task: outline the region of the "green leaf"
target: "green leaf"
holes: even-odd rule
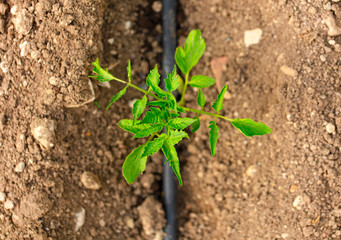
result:
[[[183,138],[188,138],[189,140],[189,138],[188,134],[184,131],[180,130],[171,130],[170,133],[170,137],[169,135],[168,141],[171,145],[175,145],[179,143]]]
[[[146,123],[150,124],[161,123],[163,122],[163,114],[161,110],[157,108],[152,107],[151,106],[150,111],[147,112],[145,117],[143,119],[141,123]]]
[[[106,108],[107,109],[116,101],[118,100],[125,94],[128,87],[128,84],[125,88],[120,91],[115,95],[114,95]]]
[[[168,102],[165,100],[158,100],[156,101],[151,101],[146,104],[149,106],[159,106],[163,109],[165,108]]]
[[[187,127],[192,124],[192,123],[196,121],[195,119],[187,118],[173,118],[175,119],[171,119],[168,123],[169,126],[176,129],[181,129],[181,130]]]
[[[181,82],[179,80],[178,82],[178,77],[179,77],[176,72],[176,66],[174,66],[174,68],[171,74],[167,73],[167,78],[165,79],[166,87],[167,88],[169,92],[171,92],[175,90],[179,87]]]
[[[135,134],[139,132],[144,129],[146,129],[150,127],[150,124],[143,123],[139,123],[142,121],[137,120],[134,125],[134,123],[133,119],[121,119],[118,124],[120,128],[124,130]]]
[[[100,65],[99,63],[99,59],[97,58],[95,62],[92,63],[92,64],[94,67],[93,72],[97,74],[98,75],[93,76],[89,76],[89,77],[94,78],[102,82],[110,81],[114,79],[114,75],[113,77],[108,71],[108,69],[104,70]]]
[[[162,150],[163,151],[165,156],[166,156],[167,160],[170,164],[178,180],[180,185],[183,186],[183,183],[181,177],[180,170],[180,166],[179,161],[175,147],[167,140],[163,143]]]
[[[129,60],[128,62],[127,71],[129,83],[131,83],[131,61]]]
[[[167,106],[173,110],[177,112],[177,107],[178,105],[176,99],[173,94],[169,93],[168,93],[167,97],[168,103],[167,101]]]
[[[190,82],[189,83],[190,86],[200,88],[204,88],[209,87],[215,84],[215,79],[205,76],[200,75],[196,75],[192,77]]]
[[[126,158],[122,168],[123,168],[123,175],[129,184],[133,183],[136,179],[145,169],[147,158],[148,157],[141,157],[144,152],[145,148],[145,144],[143,144],[138,147],[131,152]]]
[[[198,62],[199,60],[202,56],[206,48],[206,44],[204,39],[201,36],[201,31],[199,30],[192,30],[187,37],[184,49],[182,47],[178,47],[176,50],[175,57],[176,62],[183,74],[188,74],[191,70]]]
[[[192,133],[193,133],[197,131],[200,127],[200,121],[198,117],[193,118],[196,120],[192,125],[192,131],[191,129]]]
[[[140,101],[140,99],[135,101],[135,103],[133,105],[133,110],[132,108],[133,116],[133,120],[136,121],[139,116],[143,113],[147,103],[147,98],[148,97],[144,96],[143,97]]]
[[[217,111],[218,115],[219,113],[219,111],[223,109],[223,101],[225,94],[227,90],[227,85],[225,85],[219,94],[217,98],[213,104],[212,103],[212,108]]]
[[[197,98],[197,102],[199,106],[203,108],[206,102],[204,94],[203,94],[201,89],[199,89]]]
[[[162,130],[163,126],[163,124],[154,124],[156,125],[151,125],[149,128],[143,129],[139,132],[135,134],[134,138],[141,138],[149,136],[150,134],[158,132]]]
[[[157,64],[150,72],[147,77],[146,82],[147,86],[151,87],[156,86],[158,86],[160,82],[160,73],[159,75]]]
[[[235,127],[241,131],[245,136],[250,137],[257,135],[261,135],[268,134],[272,132],[272,129],[268,127],[268,126],[261,122],[256,122],[249,118],[243,119],[238,119],[238,118],[230,121],[234,127]]]
[[[143,157],[147,157],[152,155],[158,152],[161,148],[167,136],[166,134],[161,134],[160,137],[156,138],[152,141],[146,144],[145,150],[143,154]]]
[[[217,125],[216,126],[216,121],[211,121],[209,127],[211,130],[209,131],[210,137],[209,139],[210,143],[211,152],[212,156],[215,156],[217,140],[219,136],[218,133],[219,129]]]

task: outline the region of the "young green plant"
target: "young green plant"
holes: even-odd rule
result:
[[[199,118],[200,114],[211,116],[213,119],[209,124],[209,138],[211,153],[213,157],[215,155],[219,129],[216,122],[220,118],[228,121],[243,134],[248,137],[259,135],[269,134],[272,130],[263,123],[254,121],[248,118],[244,119],[231,119],[219,114],[223,107],[223,101],[227,88],[226,84],[221,90],[212,106],[216,113],[203,111],[206,103],[205,97],[201,89],[212,86],[216,81],[208,76],[198,75],[193,76],[189,79],[191,70],[196,65],[206,49],[206,44],[204,39],[202,38],[200,30],[192,30],[187,37],[184,48],[180,47],[176,49],[175,57],[176,63],[185,78],[182,84],[175,65],[172,72],[167,74],[165,81],[167,92],[160,87],[160,75],[157,66],[151,70],[146,79],[147,91],[132,83],[131,78],[131,65],[129,60],[127,69],[128,75],[128,82],[117,78],[101,67],[98,59],[91,64],[94,66],[93,72],[97,75],[90,76],[102,82],[115,80],[125,85],[123,89],[113,96],[107,107],[108,108],[116,101],[124,95],[129,87],[141,92],[144,95],[133,104],[131,119],[123,119],[119,121],[118,126],[129,133],[133,134],[133,138],[148,138],[146,142],[133,150],[127,157],[123,165],[123,175],[129,184],[133,183],[139,175],[144,172],[148,157],[151,156],[161,150],[165,155],[177,178],[181,187],[183,184],[180,172],[180,165],[178,155],[175,146],[183,139],[189,137],[185,129],[192,124],[192,132],[197,131],[200,127],[200,122]],[[201,110],[185,107],[185,96],[188,86],[198,88],[197,102]],[[178,103],[172,92],[179,89],[180,85],[183,85],[181,98]],[[180,116],[188,112],[193,112],[198,114],[193,118]]]

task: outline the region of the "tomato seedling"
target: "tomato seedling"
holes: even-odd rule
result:
[[[93,72],[97,74],[92,77],[102,82],[115,80],[126,85],[123,89],[113,96],[107,107],[108,108],[126,93],[127,88],[131,87],[141,92],[144,96],[135,102],[132,109],[132,119],[123,119],[119,121],[118,126],[124,130],[134,134],[133,138],[143,138],[148,137],[147,141],[133,150],[127,157],[123,165],[123,175],[129,184],[133,183],[136,179],[145,169],[147,158],[160,150],[163,152],[172,168],[181,186],[183,185],[180,170],[179,158],[175,146],[184,138],[189,138],[185,130],[188,126],[192,125],[192,132],[197,131],[200,127],[200,114],[210,115],[213,119],[208,126],[210,128],[209,135],[210,148],[212,156],[215,155],[219,129],[217,125],[218,118],[227,120],[243,134],[248,137],[259,135],[269,134],[272,130],[263,123],[254,121],[248,118],[244,119],[231,119],[221,115],[219,113],[223,108],[223,102],[224,96],[227,90],[227,84],[223,87],[212,106],[216,113],[206,112],[203,110],[206,103],[205,97],[201,89],[215,85],[215,79],[201,75],[192,76],[189,80],[191,70],[196,65],[206,49],[206,44],[204,39],[202,38],[200,30],[192,30],[187,37],[184,49],[181,46],[176,49],[175,57],[176,63],[184,77],[184,83],[177,73],[176,65],[172,72],[167,74],[165,81],[167,92],[160,87],[160,75],[157,66],[151,70],[146,79],[147,91],[132,83],[131,78],[131,64],[129,60],[127,69],[128,75],[128,82],[115,77],[106,70],[101,67],[98,59],[91,64],[94,66]],[[198,88],[197,102],[201,110],[184,107],[185,101],[185,96],[188,85],[192,87]],[[182,93],[180,101],[177,102],[173,92],[177,90],[182,85]],[[192,118],[186,117],[180,117],[187,112],[193,112],[198,114]],[[148,95],[152,99],[147,99]]]

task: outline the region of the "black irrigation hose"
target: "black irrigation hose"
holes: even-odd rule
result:
[[[166,76],[166,73],[172,71],[175,64],[174,58],[176,46],[176,0],[163,0],[163,10],[162,14],[163,16],[163,53],[162,64],[163,80]],[[167,223],[165,230],[166,234],[165,240],[173,240],[177,239],[176,206],[176,200],[177,182],[174,174],[172,169],[169,164],[165,164],[163,170],[163,181],[164,203],[166,215],[166,219]],[[165,86],[164,81],[163,81],[163,85]],[[166,160],[164,155],[164,161]]]

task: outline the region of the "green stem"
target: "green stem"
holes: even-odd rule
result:
[[[185,82],[182,93],[181,98],[179,102],[180,107],[181,106],[184,106],[185,101],[184,97],[185,99],[185,95],[187,90],[188,83],[189,73],[185,74]]]
[[[158,100],[163,100],[163,99],[154,94],[147,91],[131,83],[129,83],[123,80],[114,78],[116,79],[113,80],[117,80],[117,81],[125,84],[136,89],[137,90]],[[181,107],[186,111],[191,112],[208,115],[211,116],[224,119],[230,121],[232,121],[232,119],[225,117],[221,115],[209,112],[208,112],[201,110],[191,109],[193,108]]]

